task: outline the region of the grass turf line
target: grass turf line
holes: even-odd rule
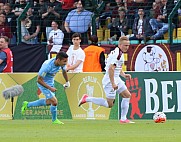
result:
[[[66,142],[124,142],[180,142],[181,140],[180,130],[181,126],[181,120],[167,120],[167,122],[163,124],[157,124],[152,121],[154,120],[135,120],[136,124],[119,124],[119,121],[115,120],[61,120],[66,124],[62,125],[52,125],[50,120],[0,120],[0,141],[5,142],[59,142],[57,141]]]

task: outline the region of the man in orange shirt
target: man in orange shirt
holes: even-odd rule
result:
[[[85,55],[85,59],[83,67],[83,72],[98,72],[105,71],[104,66],[105,68],[105,57],[104,52],[105,54],[105,49],[102,49],[104,48],[98,46],[98,40],[97,36],[94,35],[90,37],[92,38],[90,39],[92,43],[89,45],[91,46],[89,46],[84,49]]]
[[[8,47],[9,38],[5,36],[1,36],[0,39],[0,72],[5,72],[3,73],[7,72],[11,72],[12,74],[13,70],[13,56],[11,51]]]

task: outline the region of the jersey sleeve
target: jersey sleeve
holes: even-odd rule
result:
[[[113,51],[111,51],[110,55],[108,56],[110,56],[109,60],[109,64],[115,65],[118,66],[118,59],[117,59],[119,55],[119,49],[117,48]]]
[[[38,73],[38,75],[44,78],[47,74],[49,71],[49,67],[47,62],[43,63],[43,64]]]

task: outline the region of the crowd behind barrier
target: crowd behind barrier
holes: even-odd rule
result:
[[[179,9],[173,18],[172,22],[173,22],[172,26],[168,27],[168,21],[168,17],[173,9],[178,2],[174,0],[169,1],[167,0],[135,0],[136,1],[129,0],[125,2],[122,0],[117,0],[113,1],[107,0],[101,0],[95,4],[94,1],[86,0],[81,2],[81,7],[77,0],[66,1],[50,0],[36,0],[32,1],[20,0],[12,1],[0,1],[0,14],[3,14],[4,14],[5,18],[1,15],[0,26],[1,35],[8,36],[11,40],[11,44],[16,44],[17,40],[17,19],[22,13],[25,7],[28,2],[31,4],[28,10],[21,20],[21,40],[26,43],[31,44],[35,44],[49,41],[49,34],[52,29],[52,21],[57,21],[58,25],[58,29],[62,30],[65,36],[63,37],[54,37],[57,38],[63,38],[63,44],[71,44],[71,35],[75,32],[80,32],[83,40],[82,44],[88,44],[91,33],[95,33],[92,30],[95,30],[100,42],[101,41],[107,41],[110,43],[117,40],[122,35],[126,35],[130,37],[130,40],[138,40],[140,43],[142,40],[146,43],[150,40],[157,40],[161,39],[164,40],[168,40],[168,28],[171,28],[172,28],[173,32],[173,38],[178,42],[180,42],[180,33],[181,13]],[[96,9],[103,3],[105,4],[103,9]],[[96,14],[96,21],[92,21],[91,22],[91,18]],[[93,29],[92,24],[94,22],[96,22],[96,27],[97,28]],[[79,21],[76,20],[79,14]]]
[[[82,37],[81,44],[82,49],[90,44],[90,37],[94,32],[98,38],[98,42],[105,50],[106,56],[110,51],[110,50],[117,46],[119,37],[124,35],[129,37],[131,44],[155,44],[169,43],[169,38],[168,31],[170,27],[173,32],[173,43],[177,44],[181,42],[181,10],[179,8],[173,18],[171,26],[169,26],[168,17],[174,8],[181,1],[171,0],[172,1],[166,0],[129,0],[125,1],[121,0],[117,0],[113,1],[109,0],[101,0],[97,2],[89,0],[34,0],[29,1],[27,0],[17,0],[15,1],[8,0],[4,1],[0,1],[0,35],[9,37],[10,41],[10,45],[16,45],[22,43],[24,48],[40,44],[39,46],[48,46],[43,49],[45,54],[43,60],[46,58],[47,52],[47,48],[52,49],[52,53],[57,52],[60,50],[66,51],[72,44],[72,35],[76,32],[80,33]],[[20,36],[17,34],[19,29],[17,23],[17,18],[21,15],[20,21],[21,23]],[[24,12],[26,4],[30,4],[30,8],[28,8],[26,14],[20,15]],[[18,38],[22,39],[20,43],[16,42]],[[95,16],[97,20],[91,20]],[[97,26],[94,28],[93,23]],[[12,52],[16,52],[14,48]],[[17,65],[16,60],[14,65]]]

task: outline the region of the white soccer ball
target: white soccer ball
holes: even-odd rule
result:
[[[155,123],[165,123],[166,121],[166,114],[165,116],[164,112],[157,112],[153,115],[153,119]]]

